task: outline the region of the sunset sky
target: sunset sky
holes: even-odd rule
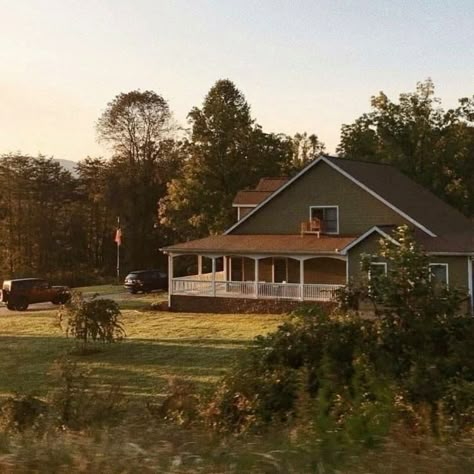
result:
[[[108,156],[109,151],[96,142],[95,123],[105,106],[116,94],[134,89],[153,89],[168,101],[177,121],[186,126],[186,115],[192,107],[201,104],[206,93],[217,79],[229,78],[242,90],[252,107],[252,114],[266,131],[292,134],[298,131],[316,133],[332,153],[338,143],[341,124],[350,122],[369,109],[370,96],[382,90],[395,99],[400,92],[413,91],[417,82],[431,76],[445,107],[455,106],[458,98],[474,95],[474,0],[427,1],[249,0],[81,0],[0,0],[0,153],[19,151],[35,155],[41,153],[59,158],[77,160],[88,156]]]

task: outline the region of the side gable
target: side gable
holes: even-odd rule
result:
[[[227,230],[224,234],[239,233],[297,233],[299,223],[309,218],[309,206],[324,205],[339,205],[339,199],[345,200],[347,205],[343,205],[340,215],[341,226],[340,233],[361,233],[375,225],[410,224],[415,226],[430,236],[435,236],[434,232],[389,202],[380,195],[337,165],[341,161],[351,161],[327,157],[320,157],[308,165],[299,173],[262,202],[242,219]],[[361,209],[354,209],[355,215],[360,215],[361,222],[355,226],[350,224],[350,218],[345,224],[342,219],[345,214],[344,221],[350,214],[350,208],[356,202],[367,207],[361,215]],[[277,225],[271,217],[276,212],[291,219],[286,224],[286,231],[281,225]],[[275,202],[281,201],[282,196],[287,200],[286,211],[284,204],[275,205]],[[348,201],[349,196],[357,200],[352,204]],[[293,219],[294,215],[298,215],[298,223]],[[332,168],[333,173],[328,173],[327,168]],[[267,221],[267,225],[262,227],[262,221]],[[308,212],[300,212],[306,206]],[[381,219],[376,218],[381,215]]]
[[[384,230],[377,226],[374,226],[366,232],[342,249],[341,250],[341,254],[346,255],[348,252],[350,250],[361,243],[373,234],[377,234],[382,237],[390,241],[395,245],[399,246],[399,243],[388,234]],[[391,225],[390,228],[394,228]]]
[[[339,234],[344,235],[359,235],[367,231],[367,229],[379,225],[391,225],[414,224],[411,220],[406,218],[339,171],[323,157],[312,163],[228,230],[226,234],[298,234],[301,222],[309,220],[309,206],[339,206]]]

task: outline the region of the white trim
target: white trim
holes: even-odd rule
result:
[[[320,157],[315,160],[311,162],[306,166],[292,178],[270,195],[259,204],[251,211],[247,214],[239,221],[233,225],[223,233],[226,235],[247,219],[268,202],[275,196],[279,194],[301,176],[304,174],[317,163],[321,161],[322,157]]]
[[[232,204],[232,207],[238,207],[249,208],[253,208],[257,206],[257,204]]]
[[[426,255],[437,256],[474,256],[474,254],[471,252],[426,252]]]
[[[173,254],[169,253],[168,256],[168,307],[171,308],[171,303],[172,287],[173,275],[174,271],[173,264],[173,258],[174,258]]]
[[[473,262],[471,257],[467,257],[468,271],[468,285],[470,300],[470,308],[471,314],[474,310],[474,305],[473,284]]]
[[[309,218],[311,221],[312,217],[312,209],[321,209],[332,208],[336,208],[337,212],[337,227],[336,232],[323,232],[321,231],[322,234],[331,235],[339,235],[339,227],[340,229],[339,222],[339,205],[317,205],[313,206],[309,206]]]
[[[396,212],[410,222],[419,228],[432,237],[436,237],[436,234],[431,231],[411,217],[386,200],[378,194],[356,179],[351,175],[323,157],[322,157],[325,163],[326,163],[352,181],[364,190],[379,200],[388,207]]]
[[[434,233],[389,202],[345,171],[330,161],[324,155],[311,162],[296,175],[273,193],[258,205],[239,221],[224,232],[225,236],[268,203],[269,201],[282,192],[295,181],[313,167],[322,161],[327,164],[377,199],[383,203],[388,207],[432,237],[437,237]]]
[[[387,275],[388,268],[387,267],[387,262],[370,262],[368,273],[368,278],[370,282],[371,278],[371,272],[370,267],[373,266],[377,265],[378,266],[384,266],[384,274]]]
[[[349,250],[364,240],[373,233],[376,232],[396,245],[399,246],[400,244],[388,234],[375,225],[367,231],[349,244],[341,250],[341,255],[346,255]]]
[[[443,266],[445,267],[446,277],[446,286],[449,287],[449,265],[448,263],[444,263],[432,262],[433,263],[429,263],[429,267],[436,266]],[[430,272],[429,276],[430,282],[432,276],[431,272]]]

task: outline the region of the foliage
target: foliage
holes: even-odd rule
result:
[[[432,434],[464,432],[472,424],[474,369],[474,352],[471,342],[474,335],[474,319],[460,312],[463,293],[453,288],[441,287],[430,279],[428,261],[406,228],[400,228],[394,236],[399,245],[383,242],[376,258],[388,261],[389,274],[376,276],[359,287],[351,286],[339,295],[343,307],[359,298],[371,300],[375,308],[375,319],[361,319],[356,313],[338,312],[327,314],[317,307],[303,307],[294,313],[292,319],[265,337],[258,337],[246,357],[241,358],[235,370],[225,378],[210,403],[206,421],[220,430],[245,431],[273,423],[307,420],[308,429],[323,443],[359,443],[366,446],[377,444],[390,429],[394,420],[403,420],[415,427],[417,416],[427,421],[428,428]],[[368,257],[363,264],[367,271],[371,261]],[[412,411],[418,416],[407,415]]]
[[[4,430],[17,430],[22,431],[35,425],[37,425],[41,417],[44,416],[47,411],[47,405],[40,399],[30,394],[26,395],[18,395],[9,397],[0,404],[0,428]]]
[[[54,273],[58,267],[65,271],[72,270],[77,263],[84,260],[84,248],[80,245],[74,246],[70,235],[75,235],[79,240],[84,232],[80,224],[81,210],[75,198],[77,191],[77,183],[69,172],[64,170],[57,162],[43,156],[35,158],[18,154],[0,155],[0,184],[2,191],[0,195],[0,274],[7,274],[11,277],[40,270],[46,275]]]
[[[76,292],[73,295],[71,301],[61,308],[58,313],[60,326],[64,328],[66,335],[70,335],[80,341],[84,350],[90,341],[106,343],[110,343],[120,341],[126,335],[120,319],[121,313],[119,306],[114,300],[102,298],[98,298],[95,294],[91,299],[87,300],[83,298],[82,294]]]
[[[291,174],[324,149],[324,145],[319,141],[316,135],[299,134],[294,140],[287,136],[265,133],[250,115],[250,107],[241,91],[229,80],[219,80],[209,91],[201,108],[194,107],[188,115],[191,126],[191,135],[187,149],[188,155],[182,174],[169,183],[166,197],[160,201],[159,215],[161,224],[182,236],[193,238],[223,231],[227,227],[235,220],[235,212],[232,207],[232,201],[239,190],[255,187],[261,177]]]
[[[474,215],[474,116],[472,112],[474,108],[474,97],[460,99],[458,107],[447,110],[441,109],[440,100],[434,96],[434,83],[429,79],[424,82],[418,83],[415,92],[400,94],[398,102],[391,101],[382,91],[371,99],[371,111],[362,115],[351,124],[342,126],[340,143],[337,152],[346,157],[354,159],[365,159],[394,165],[415,180],[469,216]]]
[[[79,429],[95,425],[112,424],[120,420],[126,408],[126,401],[121,390],[120,386],[113,384],[103,389],[95,387],[89,371],[85,369],[81,369],[77,363],[68,357],[63,357],[54,363],[49,373],[53,389],[47,394],[51,413],[55,416],[55,423],[72,429]]]

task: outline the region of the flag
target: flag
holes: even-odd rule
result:
[[[119,246],[120,246],[122,242],[122,232],[120,227],[119,226],[116,230],[115,236],[114,240],[118,247]]]

